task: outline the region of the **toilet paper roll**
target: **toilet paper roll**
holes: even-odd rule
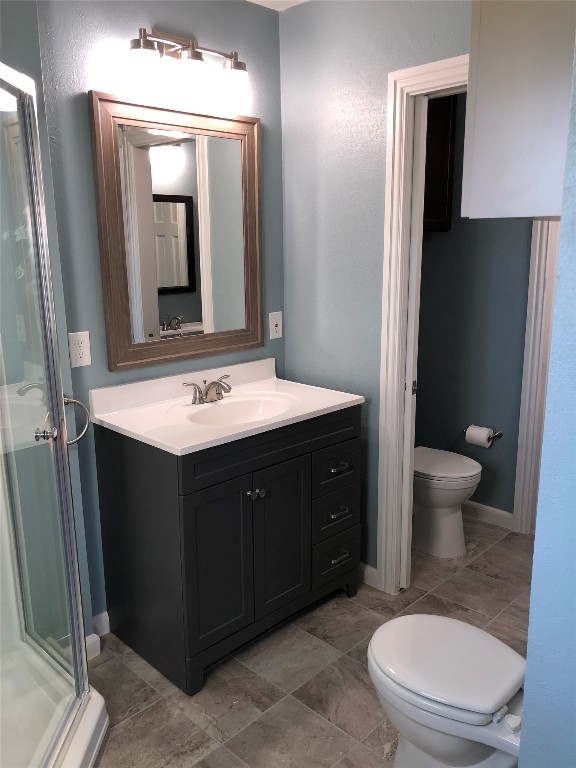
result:
[[[466,430],[465,435],[465,439],[467,443],[478,446],[488,448],[492,445],[494,431],[490,428],[473,425],[470,425]]]

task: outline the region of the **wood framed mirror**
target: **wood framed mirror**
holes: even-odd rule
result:
[[[104,305],[109,367],[113,371],[255,347],[263,345],[259,180],[259,119],[251,117],[226,118],[185,113],[159,107],[129,103],[106,94],[90,92]],[[193,290],[159,292],[163,261],[189,249],[183,241],[186,235],[196,243],[194,265],[188,265],[195,276]],[[169,214],[154,203],[155,196],[170,197],[186,196],[192,199],[183,224],[174,208],[174,222],[158,221]]]

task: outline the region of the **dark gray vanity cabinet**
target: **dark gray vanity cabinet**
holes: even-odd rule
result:
[[[111,631],[189,695],[199,691],[207,669],[245,644],[334,590],[345,588],[350,596],[356,593],[360,542],[360,405],[179,457],[98,425],[95,432],[107,600]]]

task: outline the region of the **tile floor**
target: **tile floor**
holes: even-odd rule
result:
[[[392,597],[363,584],[352,601],[339,593],[224,662],[208,675],[203,690],[192,698],[187,696],[111,634],[104,639],[102,654],[90,663],[90,683],[105,696],[111,728],[97,768],[333,768],[391,768],[398,734],[384,716],[367,673],[365,652],[372,633],[380,624],[401,613],[430,613],[454,617],[485,629],[525,655],[533,539],[470,519],[465,521],[467,552],[463,558],[441,561],[414,551],[411,588]]]

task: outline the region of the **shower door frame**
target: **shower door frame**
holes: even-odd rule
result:
[[[52,425],[58,430],[56,439],[52,440],[57,495],[61,526],[65,577],[70,619],[72,665],[76,697],[69,707],[55,736],[46,759],[46,766],[51,766],[61,753],[71,729],[87,703],[89,691],[87,672],[80,579],[77,557],[74,515],[67,446],[67,436],[62,385],[60,374],[60,361],[48,242],[37,117],[35,84],[32,79],[0,63],[0,86],[17,98],[30,203],[32,235],[34,243],[35,265],[39,290],[39,311],[42,327],[45,364],[47,397],[52,416]]]

